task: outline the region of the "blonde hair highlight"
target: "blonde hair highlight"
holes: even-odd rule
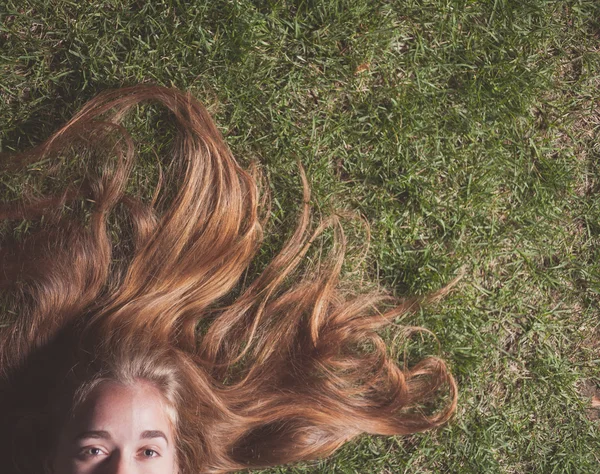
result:
[[[303,187],[302,206],[293,235],[250,285],[238,285],[261,246],[269,201],[257,163],[245,170],[238,164],[206,109],[189,93],[154,85],[138,85],[101,93],[87,104],[64,126],[35,149],[3,159],[4,170],[20,169],[43,158],[51,161],[70,147],[96,157],[79,183],[70,184],[61,193],[0,204],[0,220],[41,218],[47,223],[23,240],[0,247],[0,288],[13,294],[19,314],[9,326],[0,328],[0,377],[6,385],[41,351],[63,337],[73,341],[74,351],[64,356],[65,376],[71,409],[79,405],[96,385],[107,379],[133,384],[138,378],[152,382],[164,396],[176,426],[180,474],[227,472],[323,458],[360,434],[401,435],[431,429],[448,421],[457,406],[457,386],[444,361],[431,356],[410,367],[401,367],[391,359],[379,331],[419,305],[442,296],[455,282],[429,297],[398,300],[385,291],[351,292],[340,278],[347,244],[339,213],[326,218],[311,231],[310,190],[303,168],[299,167]],[[136,159],[135,142],[121,123],[134,106],[147,101],[166,107],[179,130],[173,143],[170,173],[180,180],[174,192],[166,192],[162,173],[150,202],[126,190]],[[300,276],[296,272],[316,238],[330,228],[335,240],[331,251],[317,270]],[[132,232],[131,246],[124,250],[111,240],[108,218],[119,208],[125,209]],[[64,216],[61,209],[79,199],[92,204],[88,224]],[[15,396],[15,419],[31,408]],[[448,398],[440,410],[424,409],[445,393]]]

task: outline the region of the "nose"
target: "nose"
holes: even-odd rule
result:
[[[102,474],[136,474],[137,472],[135,464],[120,452],[113,452],[105,466],[105,469],[102,470]]]

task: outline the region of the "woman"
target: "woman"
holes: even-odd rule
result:
[[[0,331],[2,445],[15,473],[217,473],[322,458],[362,433],[389,435],[413,433],[436,427],[448,420],[456,406],[456,385],[442,360],[429,357],[411,368],[400,368],[387,355],[383,340],[376,332],[423,300],[398,301],[380,290],[357,295],[339,280],[346,241],[337,215],[328,218],[310,234],[309,186],[302,170],[303,208],[292,236],[251,285],[240,282],[260,247],[268,207],[259,190],[260,174],[254,164],[248,172],[238,165],[206,110],[189,94],[160,86],[140,85],[102,93],[84,106],[68,123],[38,148],[3,160],[4,173],[47,158],[53,166],[85,163],[86,169],[64,189],[39,197],[24,197],[0,206],[0,216],[8,225],[27,218],[35,223],[26,238],[7,240],[0,249],[0,283],[11,318]],[[179,130],[171,151],[170,176],[177,186],[166,187],[161,173],[152,199],[144,199],[127,191],[136,154],[133,139],[120,124],[130,109],[145,100],[165,105]],[[297,270],[312,241],[328,227],[333,228],[335,244],[327,260],[317,270],[300,275]],[[448,398],[440,411],[433,410],[430,403],[444,393]],[[451,285],[425,299],[439,297]]]

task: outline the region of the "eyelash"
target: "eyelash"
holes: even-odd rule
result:
[[[155,450],[150,448],[146,448],[142,451],[144,452],[148,451],[152,451],[155,455],[151,456],[146,456],[149,457],[158,457],[161,455]]]
[[[80,455],[86,457],[96,457],[100,455],[100,453],[98,454],[91,454],[90,451],[95,450],[99,451],[102,453],[103,453],[102,449],[97,447],[88,447],[86,448],[85,448],[80,451]]]

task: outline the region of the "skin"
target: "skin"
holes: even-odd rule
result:
[[[94,389],[89,397],[61,432],[53,465],[54,472],[62,474],[177,474],[176,451],[172,426],[165,410],[162,396],[154,386],[146,382],[140,381],[133,386],[126,386],[113,382],[104,382]]]

